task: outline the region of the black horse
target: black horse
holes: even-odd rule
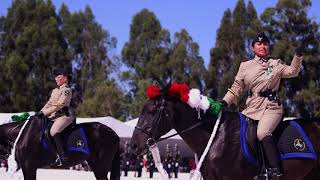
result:
[[[119,145],[120,139],[118,135],[110,128],[98,122],[93,122],[91,123],[86,123],[80,124],[84,131],[88,142],[88,146],[90,150],[90,155],[85,156],[81,155],[73,154],[61,168],[65,168],[79,164],[85,160],[86,160],[94,173],[97,180],[106,180],[107,179],[108,172],[110,172],[110,180],[120,180],[120,149]],[[15,155],[18,166],[22,169],[25,180],[36,180],[36,172],[37,168],[45,167],[49,167],[55,158],[55,154],[45,149],[40,142],[41,134],[41,130],[44,121],[36,116],[32,116],[25,128],[16,146],[16,151]],[[9,152],[25,121],[19,122],[0,125],[0,155],[4,156]]]
[[[182,138],[196,154],[201,155],[210,137],[216,117],[208,113],[201,113],[201,120],[198,119],[198,112],[185,103],[169,95],[163,89],[162,92],[158,97],[148,100],[144,105],[131,141],[131,147],[136,154],[143,154],[147,152],[147,143],[152,143],[153,138],[156,142],[163,135],[173,128],[177,131]],[[221,118],[221,122],[215,138],[201,168],[201,172],[205,180],[250,180],[256,175],[260,173],[260,167],[250,165],[241,152],[240,135],[240,127],[239,114],[236,112],[223,112]],[[320,179],[320,161],[304,159],[288,159],[282,161],[284,173],[280,180],[311,180]],[[318,157],[320,156],[320,127],[313,123],[306,123],[303,127],[315,147]],[[194,126],[200,121],[205,122],[199,126]]]

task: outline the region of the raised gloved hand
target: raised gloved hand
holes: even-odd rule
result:
[[[44,115],[42,111],[37,111],[39,112],[36,112],[34,116],[36,116],[41,119],[44,118]]]
[[[227,107],[228,107],[228,103],[224,100],[222,100],[220,101],[221,105],[222,110],[223,109]]]
[[[304,52],[304,48],[301,46],[297,47],[295,50],[295,54],[300,57],[303,56]]]
[[[220,101],[216,101],[211,98],[208,98],[208,100],[210,104],[210,106],[208,110],[211,114],[216,115],[218,115],[224,108],[228,106],[228,105],[224,100]]]

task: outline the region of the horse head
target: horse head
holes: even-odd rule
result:
[[[11,149],[13,146],[13,144],[21,129],[25,121],[18,122],[14,122],[8,121],[8,123],[1,124],[0,127],[0,155],[3,156],[9,154],[10,154]],[[32,116],[30,117],[31,123],[39,123],[39,118],[36,116]]]
[[[162,89],[151,86],[147,88],[147,94],[149,98],[143,106],[140,114],[139,119],[134,131],[131,142],[131,148],[135,154],[145,154],[147,151],[149,146],[158,141],[160,137],[164,135],[172,129],[175,129],[178,133],[186,130],[199,122],[198,116],[203,115],[203,112],[198,111],[190,107],[186,102],[183,96],[184,88],[183,86],[176,88],[181,89],[181,93],[177,93],[174,85],[170,85]]]
[[[0,159],[5,159],[10,153],[11,149],[13,145],[14,139],[11,138],[15,136],[14,133],[15,132],[13,128],[14,127],[16,127],[12,125],[18,123],[6,123],[8,124],[4,124],[0,125]]]
[[[172,129],[171,119],[173,118],[171,110],[173,105],[172,102],[167,99],[164,94],[163,94],[155,98],[146,101],[139,116],[139,119],[132,136],[131,147],[135,154],[139,155],[140,154],[145,154],[148,148],[148,144],[157,141],[160,137],[168,132]]]

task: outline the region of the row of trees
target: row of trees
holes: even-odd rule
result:
[[[250,43],[257,32],[265,31],[271,39],[272,56],[283,59],[286,63],[290,63],[296,47],[300,45],[304,46],[306,51],[303,69],[298,78],[283,80],[281,94],[286,111],[286,115],[309,116],[320,116],[320,79],[319,44],[320,36],[318,28],[319,24],[308,16],[308,11],[311,6],[311,0],[280,0],[275,7],[266,8],[259,18],[251,0],[246,5],[244,0],[239,0],[234,10],[227,9],[224,13],[220,26],[217,32],[215,45],[210,52],[210,62],[207,69],[204,65],[204,60],[199,54],[199,46],[184,28],[171,36],[168,30],[163,27],[155,14],[145,8],[133,16],[130,31],[130,36],[123,48],[120,55],[115,53],[116,39],[96,21],[89,5],[85,10],[71,13],[66,5],[62,5],[58,12],[50,0],[46,1],[32,0],[14,0],[6,15],[0,18],[0,112],[13,112],[39,110],[49,97],[51,89],[55,87],[52,70],[57,67],[64,67],[69,69],[72,74],[72,88],[74,89],[73,106],[77,108],[77,116],[105,116],[109,115],[123,120],[137,117],[146,98],[145,93],[145,88],[155,82],[162,86],[171,81],[187,83],[191,87],[197,88],[216,99],[222,98],[227,89],[231,84],[241,61],[252,58]],[[241,109],[244,105],[244,97],[240,97]]]

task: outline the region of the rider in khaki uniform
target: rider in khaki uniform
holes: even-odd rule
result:
[[[221,103],[225,106],[232,104],[237,104],[237,97],[244,91],[249,91],[249,96],[246,101],[246,109],[244,109],[242,113],[251,119],[258,120],[257,137],[261,142],[265,152],[265,155],[269,163],[272,173],[276,176],[281,176],[280,167],[280,161],[277,152],[276,146],[273,141],[272,137],[272,133],[275,129],[281,120],[283,115],[283,108],[278,98],[277,90],[278,91],[281,78],[289,78],[298,76],[302,62],[302,48],[297,48],[295,56],[294,56],[290,66],[284,64],[278,59],[268,59],[269,51],[269,41],[264,33],[259,33],[252,43],[252,49],[256,55],[251,61],[246,61],[241,63],[233,84],[224,97]]]
[[[66,161],[67,157],[63,147],[63,141],[60,133],[68,126],[73,122],[74,118],[69,111],[69,107],[72,95],[72,91],[68,85],[68,72],[64,69],[57,69],[54,71],[55,79],[56,83],[58,87],[52,90],[51,96],[49,100],[41,110],[41,111],[36,113],[36,115],[45,116],[50,120],[55,121],[54,122],[50,130],[50,133],[54,140],[56,144],[57,150],[57,158],[54,165],[61,166],[64,161]]]

